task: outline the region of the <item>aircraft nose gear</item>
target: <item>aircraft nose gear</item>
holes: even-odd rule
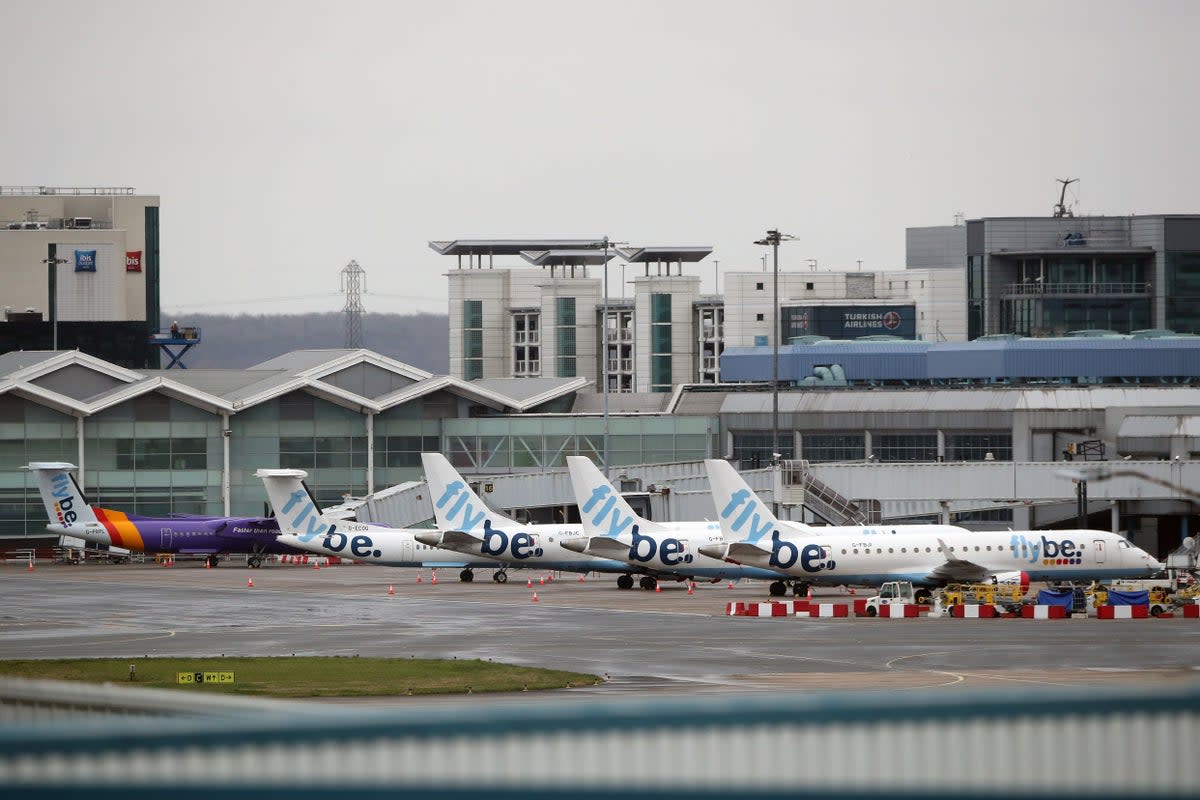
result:
[[[503,584],[507,582],[508,578],[507,574],[505,570],[498,570],[493,573],[492,579],[495,583]]]
[[[470,568],[465,568],[460,573],[460,582],[469,583],[473,581],[474,577],[473,572]]]
[[[208,556],[206,560],[207,566],[211,568],[215,568],[218,566],[219,558],[217,555],[213,554]]]
[[[617,583],[619,589],[626,590],[631,589],[633,585],[633,580],[632,576],[628,574],[618,576]]]
[[[780,597],[785,595],[787,590],[787,586],[785,582],[781,581],[773,581],[769,587],[769,595],[773,597]]]
[[[262,566],[262,556],[255,554],[247,556],[247,567],[256,569]]]
[[[648,576],[644,576],[640,578],[639,583],[640,588],[650,591],[654,590],[657,584],[657,582],[655,578]]]

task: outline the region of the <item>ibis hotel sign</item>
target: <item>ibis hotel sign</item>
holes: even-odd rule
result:
[[[794,337],[816,335],[839,339],[850,339],[871,335],[888,335],[911,339],[916,339],[916,311],[914,305],[824,305],[784,307],[781,311],[784,341]]]

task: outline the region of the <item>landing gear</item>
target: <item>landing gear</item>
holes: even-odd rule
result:
[[[633,580],[632,576],[628,574],[618,576],[617,585],[620,590],[630,590],[633,586]]]
[[[642,576],[639,580],[639,587],[648,591],[652,591],[656,588],[657,580],[650,576]]]
[[[773,581],[769,587],[769,595],[773,597],[781,597],[786,595],[787,585],[784,581]]]
[[[492,577],[493,581],[499,584],[503,584],[507,582],[508,578],[507,574],[505,570],[498,570],[493,573]]]
[[[472,569],[467,568],[460,571],[460,582],[466,583],[470,583],[473,581],[474,577]]]
[[[210,568],[216,568],[219,562],[219,558],[216,554],[212,554],[206,557],[206,565]]]
[[[248,568],[256,569],[261,567],[262,561],[262,556],[257,554],[250,554],[247,558],[247,564]]]
[[[793,596],[798,597],[807,596],[810,590],[810,585],[806,582],[798,581],[793,583],[792,587],[793,591]]]

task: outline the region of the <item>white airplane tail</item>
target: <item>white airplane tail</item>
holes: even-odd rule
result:
[[[510,526],[514,521],[495,512],[488,507],[444,456],[439,453],[422,453],[421,457],[430,493],[437,528],[444,530],[476,531],[482,529],[485,521],[490,522],[492,526]]]
[[[97,522],[97,518],[92,508],[85,498],[71,472],[76,469],[75,465],[64,462],[33,462],[25,468],[34,472],[37,480],[39,491],[50,523],[70,527],[75,524]]]
[[[706,465],[716,511],[724,540],[732,542],[756,542],[779,528],[779,521],[746,482],[728,462],[720,459],[706,459]]]
[[[585,457],[568,456],[567,461],[572,485],[585,533],[590,536],[605,536],[616,539],[623,534],[631,534],[635,525],[641,530],[661,530],[662,526],[639,516],[591,460]]]
[[[254,474],[263,480],[270,504],[274,509],[281,533],[296,536],[301,542],[307,542],[330,531],[331,525],[323,517],[318,505],[304,482],[307,472],[296,469],[260,469]]]

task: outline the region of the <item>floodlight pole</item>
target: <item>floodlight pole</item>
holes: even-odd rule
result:
[[[66,260],[57,258],[57,245],[51,242],[48,246],[48,257],[42,261],[48,265],[48,309],[52,330],[52,351],[58,351],[58,321],[57,298],[57,265],[66,263]]]
[[[609,238],[606,234],[602,239],[603,251],[603,264],[602,335],[603,427],[603,471],[606,478],[609,474],[609,404],[608,400],[609,384],[608,319],[608,263],[607,252],[609,244]]]
[[[779,509],[779,479],[778,472],[781,455],[779,443],[779,399],[778,395],[779,375],[779,337],[780,333],[779,316],[779,246],[783,236],[778,229],[767,230],[767,236],[754,244],[772,246],[773,254],[773,283],[772,328],[771,334],[772,352],[772,463],[776,473],[776,486],[773,492],[773,511],[778,517]]]

